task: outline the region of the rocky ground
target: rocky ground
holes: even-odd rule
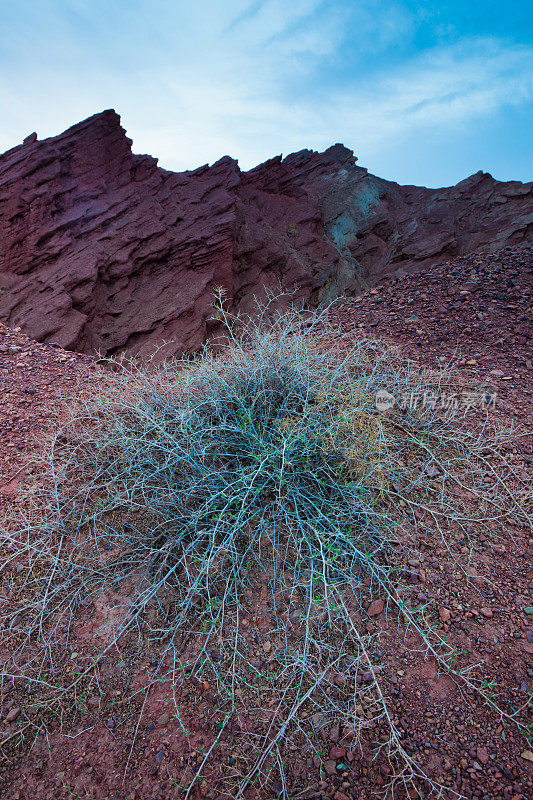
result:
[[[156,800],[183,796],[179,788],[212,740],[210,721],[214,699],[210,685],[190,685],[183,691],[179,710],[187,735],[178,723],[166,681],[151,682],[158,656],[129,646],[122,652],[117,650],[102,672],[102,691],[85,697],[85,716],[50,723],[48,734],[31,740],[29,751],[22,759],[10,737],[25,725],[33,699],[24,682],[3,682],[0,742],[5,757],[0,770],[1,796],[7,800],[49,800],[77,798],[104,800]],[[501,424],[515,427],[507,454],[523,486],[532,486],[533,358],[533,267],[531,247],[514,247],[491,256],[473,255],[387,282],[332,311],[345,330],[356,336],[382,337],[403,347],[424,366],[456,361],[464,388],[490,396],[488,412]],[[434,599],[435,623],[457,648],[459,665],[477,665],[472,673],[492,687],[501,706],[513,712],[521,708],[521,720],[528,721],[526,704],[533,687],[533,541],[531,529],[512,523],[470,544],[450,533],[448,547],[429,538],[420,541],[418,556],[405,565],[408,585],[406,600],[413,609]],[[406,750],[432,778],[448,787],[447,797],[523,800],[533,797],[533,745],[511,724],[505,724],[471,693],[464,692],[417,650],[415,638],[404,633],[379,602],[363,622],[366,631],[381,632],[380,675]],[[97,386],[99,370],[91,357],[32,342],[21,331],[0,327],[0,501],[5,510],[15,505],[32,478],[33,461],[69,394],[81,384]],[[323,756],[311,760],[302,748],[288,754],[288,771],[297,789],[290,797],[365,800],[379,797],[390,773],[386,762],[366,752],[350,750],[346,731],[335,725],[322,731]],[[230,799],[219,775],[239,766],[243,748],[238,721],[215,748],[207,764],[206,779],[195,790],[194,796]],[[260,659],[269,657],[270,643],[267,616],[260,597],[253,599],[243,621]],[[68,669],[73,676],[84,655],[79,645]],[[468,402],[460,386],[456,397],[438,398],[437,402]],[[273,781],[269,796],[276,797],[282,788]],[[150,687],[144,694],[129,700],[132,691]]]
[[[61,350],[60,346],[39,344],[23,334],[19,328],[13,330],[0,323],[0,497],[5,505],[6,498],[16,497],[35,468],[31,459],[38,454],[41,437],[49,432],[61,409],[64,396],[72,393],[80,380],[86,382],[93,361],[91,357]]]

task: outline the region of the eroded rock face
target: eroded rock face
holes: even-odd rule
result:
[[[293,297],[313,303],[342,294],[356,293],[365,285],[400,269],[409,271],[481,248],[492,249],[531,238],[533,218],[533,184],[501,183],[481,172],[454,187],[436,190],[400,186],[375,177],[357,165],[352,152],[338,144],[321,153],[306,151],[272,159],[248,172],[241,172],[236,161],[228,157],[192,171],[175,173],[159,168],[154,157],[134,155],[116,112],[107,110],[50,139],[39,141],[34,133],[0,158],[0,319],[12,326],[20,325],[33,338],[85,352],[150,352],[164,341],[166,354],[195,351],[219,326],[212,305],[215,288],[224,287],[229,307],[248,311],[267,288],[294,291]]]

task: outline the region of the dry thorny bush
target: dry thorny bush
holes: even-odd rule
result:
[[[390,395],[438,396],[452,387],[452,372],[422,370],[395,349],[370,340],[348,341],[328,321],[328,312],[303,316],[294,311],[245,323],[230,319],[219,303],[230,341],[221,356],[207,349],[193,362],[138,366],[124,360],[111,362],[98,397],[78,395],[53,440],[42,483],[26,497],[25,516],[16,531],[11,518],[4,532],[4,589],[11,582],[9,602],[4,602],[5,676],[24,677],[37,699],[27,710],[20,744],[43,730],[53,703],[62,709],[88,679],[98,682],[98,668],[107,653],[135,640],[159,655],[156,679],[172,674],[179,722],[179,691],[184,679],[199,678],[215,688],[217,723],[211,745],[185,790],[187,797],[232,718],[252,710],[256,721],[229,795],[239,798],[249,784],[267,787],[274,774],[282,796],[290,796],[283,755],[293,741],[314,755],[321,752],[320,730],[327,724],[341,724],[353,747],[367,739],[389,759],[396,791],[440,792],[402,746],[374,660],[377,641],[360,624],[368,603],[377,597],[420,642],[420,649],[458,682],[485,694],[468,671],[461,674],[430,606],[415,613],[402,602],[402,567],[423,530],[440,535],[445,548],[450,525],[466,539],[510,515],[525,517],[523,497],[508,488],[516,483],[498,454],[499,434],[486,422],[468,427],[469,410],[452,405],[443,411],[436,402],[377,409],[376,394],[385,388]],[[82,671],[65,681],[62,670],[79,616],[105,593],[116,598],[108,613],[106,643]],[[262,590],[272,622],[266,649],[273,648],[268,660],[255,659],[239,618]],[[376,722],[388,729],[386,741],[371,742]],[[360,680],[370,670],[374,681]]]

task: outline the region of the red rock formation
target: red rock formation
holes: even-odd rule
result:
[[[134,155],[116,112],[107,110],[50,139],[38,141],[34,133],[0,158],[0,319],[12,326],[19,325],[38,341],[54,341],[78,351],[118,351],[147,352],[166,340],[166,353],[194,352],[218,325],[212,313],[212,297],[217,286],[224,286],[230,307],[249,310],[253,298],[269,287],[292,290],[299,299],[312,302],[359,290],[364,281],[372,282],[398,269],[409,270],[481,248],[496,248],[525,240],[532,232],[533,184],[500,183],[481,172],[454,187],[436,190],[400,186],[374,177],[356,165],[352,152],[338,144],[322,153],[306,151],[272,159],[244,174],[229,156],[192,171],[175,173],[159,168],[154,157]]]

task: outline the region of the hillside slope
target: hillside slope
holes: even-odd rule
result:
[[[78,715],[43,716],[22,664],[10,663],[3,627],[0,639],[9,671],[21,669],[20,677],[0,681],[0,726],[5,757],[0,770],[0,795],[7,800],[91,798],[175,798],[219,733],[202,781],[189,797],[226,798],[236,796],[224,790],[235,763],[246,757],[242,726],[250,738],[259,715],[253,704],[245,724],[240,716],[221,733],[209,717],[216,703],[214,686],[186,682],[176,709],[169,700],[169,679],[155,675],[161,652],[130,646],[111,651],[87,695],[80,694]],[[449,362],[456,354],[459,387],[490,390],[495,401],[472,417],[471,424],[514,426],[514,431],[503,444],[519,488],[530,490],[532,473],[533,367],[531,360],[533,274],[530,247],[508,247],[496,256],[470,255],[397,281],[394,277],[333,312],[349,338],[382,337],[405,348],[423,368]],[[406,604],[414,611],[429,608],[435,628],[457,652],[461,668],[478,670],[485,685],[493,687],[500,708],[517,710],[526,723],[533,675],[533,620],[531,604],[533,540],[530,527],[518,522],[493,520],[490,532],[466,542],[453,528],[447,541],[421,532],[418,556],[407,561],[401,579]],[[404,747],[428,777],[448,788],[444,797],[529,799],[533,791],[533,765],[529,741],[515,726],[502,721],[477,695],[466,693],[438,668],[431,656],[420,651],[393,616],[382,611],[361,617],[362,629],[379,635],[380,681]],[[76,397],[81,385],[96,392],[103,373],[93,359],[34,342],[21,332],[0,325],[0,456],[0,509],[27,503],[24,492],[35,479],[28,456],[40,456],[42,444],[64,413],[65,395]],[[305,748],[291,750],[286,757],[293,797],[341,800],[379,797],[392,772],[385,760],[358,749],[353,752],[340,736],[342,720],[322,731],[321,757],[312,758]],[[53,676],[63,683],[80,674],[103,628],[91,608],[80,611],[75,636]],[[274,636],[266,610],[243,609],[243,638],[265,664]],[[274,777],[263,794],[252,785],[246,797],[278,797],[281,785]],[[15,587],[20,565],[9,562],[4,569]],[[434,797],[428,784],[420,786],[419,798]],[[398,787],[397,797],[415,797]],[[371,673],[362,673],[362,681],[371,684]]]

